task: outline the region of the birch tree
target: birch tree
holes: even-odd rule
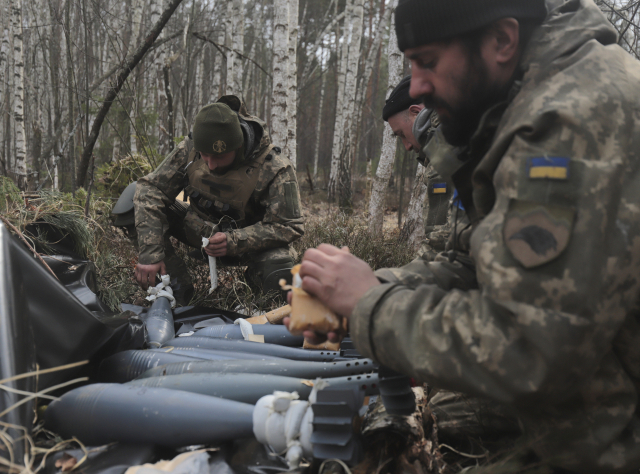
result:
[[[285,154],[290,160],[295,170],[297,166],[297,75],[298,71],[297,64],[297,50],[299,23],[299,0],[289,0],[289,14],[288,54],[287,81],[288,85],[287,90],[287,128],[288,132],[285,150]]]
[[[331,201],[335,195],[341,150],[343,131],[344,97],[345,79],[348,61],[349,41],[348,36],[349,22],[352,18],[352,8],[353,0],[346,0],[345,11],[345,18],[343,27],[342,44],[337,80],[336,118],[335,119],[329,182],[329,197]]]
[[[314,181],[317,180],[318,163],[320,144],[320,140],[322,128],[321,129],[322,121],[322,114],[324,102],[325,90],[326,73],[321,72],[321,76],[320,95],[318,108],[316,132],[316,139],[314,151],[313,177]]]
[[[233,0],[233,35],[232,48],[234,52],[233,55],[233,63],[232,88],[231,93],[235,94],[242,98],[244,96],[243,83],[244,69],[241,55],[244,50],[244,11],[243,0]]]
[[[364,0],[354,0],[351,23],[352,31],[349,43],[349,52],[345,79],[344,96],[344,110],[342,116],[340,148],[340,159],[345,162],[340,166],[340,195],[341,207],[351,207],[351,157],[353,148],[352,138],[350,134],[355,111],[358,70],[361,54],[361,45],[364,11]]]
[[[133,154],[138,152],[137,147],[137,127],[136,123],[137,119],[138,105],[137,97],[138,93],[137,80],[133,80],[132,105],[130,115],[131,132],[129,136],[130,151]],[[132,33],[129,41],[130,45],[137,45],[141,29],[142,20],[143,2],[145,0],[132,0],[133,4]]]
[[[274,144],[282,148],[286,147],[288,132],[287,105],[287,77],[288,55],[288,35],[289,7],[288,0],[274,0],[274,14],[273,59],[273,83],[271,103],[271,137]]]
[[[427,168],[421,164],[418,164],[410,201],[401,234],[401,238],[407,242],[410,246],[416,250],[425,236],[423,217],[423,213],[427,191],[426,178],[427,172]]]
[[[382,149],[380,158],[372,188],[371,196],[369,206],[369,230],[373,233],[379,234],[382,230],[383,222],[383,213],[387,187],[392,170],[395,157],[397,138],[393,133],[388,123],[385,124]],[[391,32],[387,52],[388,58],[389,78],[386,97],[388,98],[392,91],[402,78],[403,74],[403,58],[402,54],[398,49],[397,38],[394,32],[394,23],[392,20],[391,25]],[[393,0],[390,9],[394,11],[397,4],[397,0]]]
[[[23,47],[22,10],[22,0],[12,0],[11,5],[11,10],[13,37],[14,63],[14,80],[13,89],[14,93],[13,102],[13,114],[15,130],[15,171],[18,186],[22,191],[27,189],[26,146],[24,118],[24,70]]]

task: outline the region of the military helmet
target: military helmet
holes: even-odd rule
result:
[[[221,154],[240,149],[244,143],[243,135],[238,116],[228,105],[221,103],[214,103],[206,106],[201,109],[195,119],[192,133],[194,149],[199,152],[210,154]]]

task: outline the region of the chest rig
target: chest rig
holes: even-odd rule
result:
[[[199,153],[193,149],[189,152],[188,165],[186,171],[185,195],[190,198],[191,209],[204,219],[220,225],[221,229],[230,228],[241,228],[247,226],[247,215],[249,201],[258,181],[260,169],[274,146],[270,145],[254,159],[236,168],[219,175],[211,173],[205,161],[201,159]]]

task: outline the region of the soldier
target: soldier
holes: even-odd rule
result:
[[[288,245],[302,236],[304,231],[297,178],[290,161],[272,144],[264,122],[248,113],[236,96],[223,96],[218,102],[203,107],[195,118],[191,139],[184,139],[155,171],[138,181],[134,199],[136,232],[139,249],[139,261],[135,271],[136,279],[143,289],[154,283],[157,274],[169,273],[180,285],[179,296],[183,303],[188,303],[194,288],[185,264],[176,254],[169,239],[171,235],[196,248],[202,247],[202,237],[209,238],[209,243],[203,250],[210,256],[219,257],[225,265],[248,265],[247,278],[254,286],[265,291],[279,290],[278,281],[286,275],[293,264]],[[182,190],[191,201],[187,212],[176,216],[174,200]]]
[[[423,257],[432,261],[439,252],[444,251],[450,232],[450,226],[453,190],[435,171],[422,151],[423,147],[433,134],[438,124],[437,114],[431,109],[425,108],[420,98],[414,99],[409,94],[411,75],[403,78],[393,90],[386,101],[383,110],[383,119],[389,123],[394,135],[400,138],[407,151],[414,151],[418,153],[418,161],[427,167],[425,184],[427,188],[427,197],[424,208],[423,217],[425,229],[425,237],[417,257]]]
[[[422,96],[427,107],[435,107],[443,126],[426,148],[436,147],[442,138],[455,145],[468,145],[460,158],[445,153],[430,159],[442,177],[453,180],[471,224],[467,238],[458,240],[460,247],[469,246],[475,265],[476,288],[461,285],[452,254],[449,279],[441,261],[425,265],[403,279],[382,283],[365,263],[342,250],[326,245],[306,252],[302,266],[303,288],[349,319],[351,336],[360,352],[392,368],[435,385],[501,403],[516,414],[532,448],[547,463],[575,473],[625,473],[640,468],[640,318],[640,95],[640,64],[617,45],[616,31],[592,0],[516,0],[450,0],[401,0],[395,13],[399,47],[412,62],[411,96]]]

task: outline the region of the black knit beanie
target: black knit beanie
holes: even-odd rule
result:
[[[522,22],[542,23],[547,14],[545,0],[400,0],[395,12],[395,27],[400,51],[438,41],[444,40],[482,28],[501,18],[514,18]]]
[[[383,120],[387,122],[389,118],[398,113],[408,109],[410,106],[422,103],[421,99],[414,99],[410,97],[409,92],[411,79],[411,75],[410,75],[403,78],[394,89],[385,103],[383,110]]]

